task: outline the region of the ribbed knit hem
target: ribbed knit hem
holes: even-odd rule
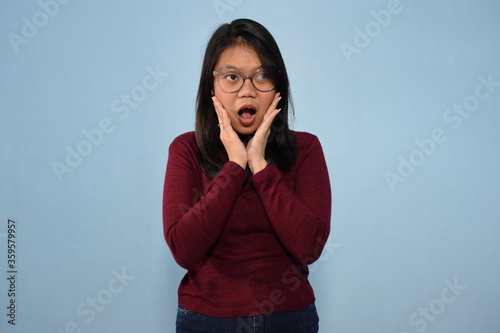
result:
[[[199,299],[193,299],[191,300],[183,298],[179,299],[179,305],[194,312],[209,316],[215,317],[226,318],[247,317],[261,315],[267,315],[276,313],[301,310],[306,308],[311,304],[315,302],[315,298],[313,294],[311,294],[299,301],[291,302],[286,301],[282,304],[277,304],[270,300],[254,301],[254,306],[240,308],[222,307],[216,307],[211,304],[199,302]]]

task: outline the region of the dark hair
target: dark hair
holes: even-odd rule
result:
[[[224,148],[220,138],[220,130],[217,125],[218,121],[211,97],[214,90],[214,81],[213,74],[214,68],[221,54],[229,47],[240,44],[251,46],[259,56],[263,67],[269,73],[276,83],[275,91],[280,92],[282,98],[278,106],[281,110],[274,120],[271,129],[271,133],[266,146],[265,159],[274,164],[281,170],[289,171],[296,157],[296,144],[295,139],[289,128],[288,119],[291,102],[289,87],[289,82],[284,62],[277,44],[273,37],[265,27],[254,21],[247,19],[237,19],[228,24],[223,24],[216,30],[209,41],[205,52],[196,104],[196,118],[195,129],[197,145],[199,150],[199,162],[201,167],[211,179],[222,169],[223,163],[219,154]]]

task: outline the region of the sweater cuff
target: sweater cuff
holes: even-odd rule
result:
[[[244,183],[248,180],[249,176],[245,169],[243,169],[238,163],[231,161],[227,161],[223,166],[221,173],[230,175],[243,184]]]
[[[270,182],[274,182],[281,177],[281,174],[279,170],[276,166],[271,164],[252,176],[252,183],[256,186],[260,188],[261,184],[265,184]]]

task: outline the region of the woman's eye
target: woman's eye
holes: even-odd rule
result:
[[[224,76],[225,80],[235,82],[233,81],[237,81],[239,77],[237,74],[227,74]]]
[[[267,80],[269,80],[270,79],[269,74],[265,72],[260,72],[262,73],[258,73],[257,78],[257,79],[262,81]]]

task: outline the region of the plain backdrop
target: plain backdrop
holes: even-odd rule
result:
[[[186,272],[175,263],[163,238],[161,212],[162,190],[169,143],[179,134],[194,129],[194,105],[204,49],[212,32],[221,24],[242,17],[254,19],[266,26],[278,41],[289,72],[295,112],[292,129],[314,133],[322,143],[330,173],[333,197],[332,231],[321,259],[311,266],[310,280],[315,291],[322,333],[411,333],[416,332],[491,333],[499,331],[500,289],[500,200],[499,151],[500,93],[500,1],[492,0],[251,1],[247,0],[170,1],[85,1],[51,0],[29,1],[1,0],[0,11],[0,332],[54,332],[174,332],[178,283]],[[15,222],[15,278],[11,284],[8,261],[9,219]],[[9,324],[10,303],[15,300],[15,325]]]

